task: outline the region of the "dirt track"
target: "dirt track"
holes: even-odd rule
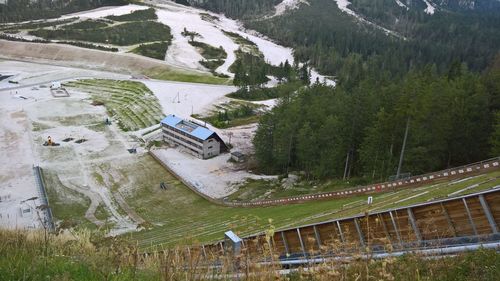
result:
[[[211,76],[208,72],[199,71],[172,66],[160,61],[132,54],[114,53],[103,51],[83,48],[67,45],[34,43],[0,40],[0,58],[42,62],[49,64],[54,64],[84,68],[104,70],[115,72],[119,72],[134,75],[163,72],[182,73],[187,75],[200,76]]]

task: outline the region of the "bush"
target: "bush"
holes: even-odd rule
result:
[[[213,72],[214,71],[220,66],[224,64],[224,60],[202,60],[198,62],[205,67]]]
[[[106,18],[111,20],[123,22],[134,21],[138,21],[155,20],[158,18],[157,16],[154,8],[148,8],[150,9],[142,10],[137,10],[129,14],[122,15],[118,16],[110,16],[106,17]]]
[[[169,42],[161,42],[157,43],[147,44],[142,44],[138,47],[132,50],[131,52],[137,54],[156,59],[160,60],[164,60],[166,52],[167,52],[169,44]]]
[[[92,29],[103,28],[108,26],[108,24],[102,21],[92,20],[86,20],[84,21],[78,22],[71,24],[62,26],[61,28],[66,29],[81,29],[85,30],[86,29]]]
[[[205,43],[197,41],[189,41],[189,45],[190,44],[200,50],[200,54],[206,59],[208,60],[215,59],[219,59],[219,60],[227,58],[227,54],[221,45],[219,48],[217,48]]]

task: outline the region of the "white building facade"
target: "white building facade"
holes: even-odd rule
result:
[[[200,125],[180,118],[173,115],[169,115],[161,121],[163,140],[170,144],[177,145],[184,147],[192,154],[200,158],[205,159],[217,156],[221,153],[228,151],[228,148],[220,137],[214,132]]]

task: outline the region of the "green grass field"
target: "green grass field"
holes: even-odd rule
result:
[[[47,186],[47,194],[49,199],[49,203],[55,219],[61,221],[61,227],[72,227],[77,226],[80,228],[96,229],[95,225],[85,218],[85,213],[90,203],[90,199],[75,191],[63,185],[55,172],[48,170],[44,170],[43,173],[45,182]]]
[[[238,233],[242,236],[253,234],[264,230],[270,227],[282,228],[353,215],[367,211],[366,200],[366,195],[327,201],[310,202],[301,204],[260,208],[233,208],[216,205],[198,196],[174,178],[149,156],[142,160],[142,166],[147,167],[147,173],[143,176],[149,180],[126,197],[128,204],[134,208],[138,214],[148,221],[151,226],[149,229],[125,235],[129,240],[136,241],[144,251],[153,246],[170,246],[175,244],[216,241],[223,238],[223,232],[230,229]],[[374,204],[370,207],[371,211],[388,209],[445,197],[450,193],[467,187],[474,184],[490,181],[456,195],[456,196],[490,188],[500,184],[500,171],[495,171],[481,176],[472,178],[456,184],[450,185],[446,182],[435,185],[426,186],[389,193],[374,194]],[[159,188],[159,180],[166,182],[169,187],[166,191]]]
[[[170,70],[163,68],[154,68],[146,71],[143,74],[151,78],[160,80],[177,81],[181,82],[198,83],[206,84],[223,85],[232,85],[232,79],[226,78],[217,77],[213,75],[206,73],[199,73],[186,71]]]

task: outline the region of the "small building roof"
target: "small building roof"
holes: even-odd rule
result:
[[[206,128],[195,123],[184,120],[174,115],[169,115],[160,122],[183,131],[199,139],[204,140],[208,139],[214,132]]]
[[[235,151],[230,153],[236,157],[241,158],[239,157],[244,157],[244,154],[239,151]]]
[[[194,136],[200,139],[205,140],[209,138],[214,132],[206,128],[199,126],[201,127],[198,127],[190,133]]]
[[[177,117],[174,115],[168,115],[168,116],[164,118],[161,122],[162,123],[169,125],[173,127],[175,127],[178,123],[182,121],[182,119]]]
[[[224,233],[225,236],[231,240],[232,240],[233,243],[237,243],[242,242],[242,239],[237,236],[233,231],[228,231]]]

